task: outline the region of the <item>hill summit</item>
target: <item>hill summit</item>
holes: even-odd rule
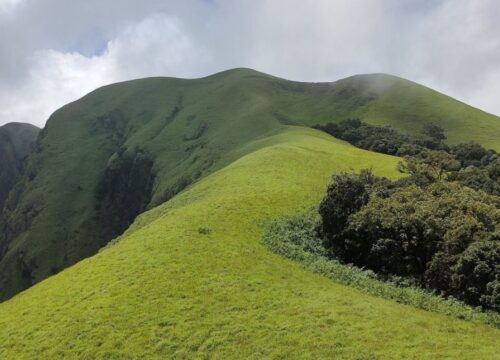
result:
[[[157,77],[123,82],[103,87],[58,110],[51,116],[39,137],[21,178],[10,194],[0,219],[0,299],[5,300],[22,290],[96,252],[111,240],[124,232],[139,214],[169,200],[191,184],[220,169],[263,145],[267,138],[291,126],[307,126],[357,117],[371,124],[388,125],[405,132],[419,131],[423,124],[430,121],[442,125],[451,143],[474,140],[500,151],[500,119],[473,108],[425,87],[403,79],[383,74],[359,75],[329,83],[308,83],[289,81],[248,69],[234,69],[199,79],[184,79]]]

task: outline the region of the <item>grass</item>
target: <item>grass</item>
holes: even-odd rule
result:
[[[485,147],[500,150],[498,131],[500,122],[498,117],[479,110],[423,86],[401,79],[396,79],[393,86],[381,95],[377,101],[359,110],[359,116],[379,125],[390,125],[403,131],[412,132],[421,130],[422,119],[439,124],[444,128],[449,143],[456,143],[474,141],[480,143]]]
[[[141,215],[123,236],[99,253],[36,285],[8,301],[0,304],[0,358],[33,359],[79,358],[84,359],[192,358],[305,359],[496,359],[500,351],[500,331],[494,328],[454,319],[364,294],[306,270],[299,264],[272,253],[262,244],[260,223],[269,219],[306,210],[319,201],[333,171],[355,171],[372,166],[377,174],[392,177],[398,176],[394,168],[398,159],[357,149],[314,130],[292,127],[252,145],[256,150],[198,182],[166,203]]]
[[[119,213],[100,216],[97,209],[100,203],[96,191],[111,159],[122,148],[132,152],[139,146],[151,160],[156,175],[148,209],[161,204],[190,184],[216,171],[265,144],[270,135],[280,133],[287,125],[310,125],[358,116],[371,123],[388,124],[405,131],[418,131],[423,123],[431,120],[443,125],[452,142],[475,140],[500,151],[500,119],[470,107],[422,86],[389,75],[361,75],[330,83],[301,83],[284,80],[248,69],[235,69],[200,79],[150,78],[119,83],[101,88],[55,112],[42,132],[37,150],[30,157],[27,172],[10,196],[9,211],[3,219],[12,231],[0,236],[0,248],[8,249],[0,260],[0,301],[80,260],[95,253],[111,239],[103,235],[107,218],[120,218]]]
[[[367,294],[377,296],[428,311],[447,315],[455,318],[493,326],[500,329],[500,314],[496,312],[483,312],[480,308],[476,309],[452,298],[446,299],[414,286],[398,284],[393,282],[380,280],[373,271],[343,264],[336,260],[328,258],[325,250],[321,245],[321,239],[318,239],[315,230],[318,215],[315,208],[314,211],[291,217],[286,217],[272,222],[266,225],[263,236],[263,241],[270,250],[280,255],[299,262],[308,270],[326,277],[336,282],[359,290]]]

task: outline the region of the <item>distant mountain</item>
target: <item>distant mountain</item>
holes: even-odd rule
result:
[[[24,161],[30,151],[32,145],[38,135],[40,129],[33,125],[24,123],[9,123],[0,127],[0,214],[8,194],[22,170],[24,165]]]
[[[306,126],[356,117],[373,124],[386,124],[407,132],[419,131],[424,123],[431,121],[444,126],[450,142],[475,140],[486,146],[500,150],[500,119],[417,84],[389,75],[359,75],[331,83],[302,83],[285,80],[248,69],[234,69],[200,79],[152,78],[130,81],[103,87],[56,111],[50,118],[29,158],[27,168],[16,187],[11,191],[0,224],[0,299],[6,299],[37,282],[96,252],[104,245],[127,229],[137,215],[168,200],[194,182],[227,165],[264,144],[268,136],[279,133],[288,126]]]

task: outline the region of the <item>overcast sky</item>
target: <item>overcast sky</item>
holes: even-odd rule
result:
[[[355,74],[381,72],[394,74],[422,83],[489,112],[500,115],[500,1],[494,0],[180,0],[0,0],[0,124],[14,121],[29,122],[42,126],[54,110],[101,85],[134,78],[150,76],[199,77],[230,68],[248,67],[288,79],[306,81],[332,81]]]

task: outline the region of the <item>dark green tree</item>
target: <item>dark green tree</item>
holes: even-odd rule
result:
[[[434,123],[430,122],[429,122],[423,125],[422,132],[424,135],[436,140],[441,141],[446,139],[446,137],[444,133],[444,129],[440,126]]]
[[[319,229],[326,241],[327,248],[335,246],[337,251],[342,251],[342,243],[341,245],[342,234],[350,215],[360,210],[369,200],[369,188],[375,181],[372,172],[368,170],[364,170],[358,175],[343,173],[333,175],[332,181],[328,187],[326,195],[320,204],[319,209],[319,213],[321,217],[321,222]]]
[[[417,177],[421,176],[426,178],[431,182],[445,180],[449,172],[458,170],[460,167],[460,163],[455,159],[453,155],[441,150],[440,151],[426,150],[415,156],[409,157],[405,157],[405,161],[400,162],[398,165],[398,171]]]
[[[451,282],[452,280],[452,287],[457,297],[471,304],[478,305],[500,311],[500,239],[494,240],[473,242],[459,257],[452,269]]]

